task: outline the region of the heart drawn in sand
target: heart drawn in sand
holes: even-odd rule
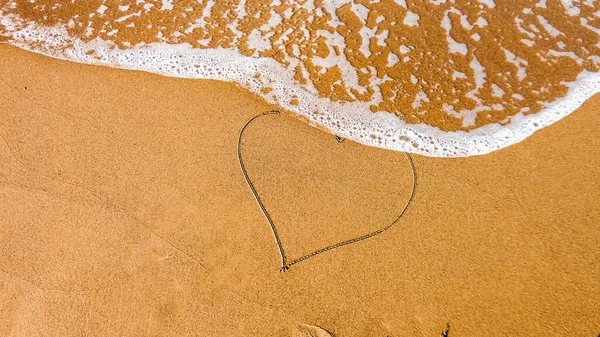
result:
[[[297,258],[289,258],[286,254],[286,250],[279,234],[277,226],[274,222],[262,199],[259,190],[258,192],[253,181],[250,177],[247,170],[242,157],[242,143],[244,132],[248,126],[259,118],[265,116],[282,115],[278,110],[274,110],[264,112],[252,118],[244,125],[239,134],[238,139],[238,145],[237,149],[239,162],[241,170],[250,189],[267,221],[274,236],[276,244],[279,250],[282,266],[281,271],[287,271],[291,266],[315,256],[341,247],[362,241],[376,236],[388,230],[395,225],[404,214],[408,208],[414,197],[417,184],[417,178],[415,166],[410,155],[406,152],[405,155],[411,168],[412,178],[412,187],[409,198],[404,206],[398,210],[397,216],[386,223],[383,223],[381,227],[368,233],[328,245]],[[336,136],[339,143],[344,140]]]

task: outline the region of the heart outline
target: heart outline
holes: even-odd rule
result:
[[[238,138],[237,150],[238,160],[241,170],[248,185],[263,214],[266,218],[269,224],[279,250],[282,265],[281,272],[287,271],[291,266],[315,256],[344,246],[359,242],[378,235],[388,230],[396,224],[405,213],[412,202],[415,195],[417,184],[417,172],[412,158],[408,152],[404,152],[411,167],[413,181],[411,193],[407,202],[402,210],[396,218],[389,224],[381,228],[367,234],[362,235],[358,237],[339,242],[325,247],[288,262],[284,247],[279,236],[277,229],[248,174],[242,159],[242,140],[243,134],[247,127],[254,121],[260,117],[271,115],[281,115],[281,112],[277,110],[271,110],[258,114],[247,121],[240,131]],[[339,143],[341,138],[337,136]]]

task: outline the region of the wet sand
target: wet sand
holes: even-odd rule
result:
[[[455,159],[441,159],[413,156],[419,179],[416,196],[408,211],[390,231],[371,239],[316,256],[281,274],[278,253],[272,234],[241,173],[237,158],[237,136],[247,119],[274,107],[230,83],[169,78],[145,73],[69,63],[0,45],[0,284],[0,334],[4,336],[100,336],[105,335],[308,336],[303,324],[318,326],[337,336],[440,336],[449,323],[449,336],[596,336],[600,331],[600,206],[600,140],[600,96],[596,96],[571,115],[514,146],[484,156]],[[249,173],[280,231],[287,253],[295,258],[321,247],[380,228],[394,218],[410,193],[410,169],[403,154],[335,140],[333,136],[287,116],[273,116],[252,125],[244,139],[244,156]]]

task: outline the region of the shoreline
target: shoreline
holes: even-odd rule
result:
[[[427,124],[410,124],[391,113],[383,111],[371,112],[371,103],[359,101],[340,103],[316,96],[294,82],[292,73],[273,60],[246,57],[235,51],[204,49],[194,49],[188,44],[151,43],[143,48],[119,50],[110,41],[94,40],[86,43],[67,34],[64,28],[33,26],[17,33],[12,43],[25,50],[61,60],[133,71],[142,71],[169,77],[206,80],[217,80],[232,83],[259,96],[270,104],[276,105],[314,126],[333,134],[370,146],[402,152],[407,152],[432,157],[446,157],[453,158],[485,155],[519,143],[536,132],[563,119],[580,107],[582,103],[598,93],[600,89],[600,74],[584,70],[571,82],[566,82],[567,94],[550,102],[540,112],[529,114],[523,111],[507,116],[501,122],[479,125],[467,131],[454,127],[447,130]],[[31,49],[30,44],[37,45],[54,34],[62,37],[46,46],[46,54]],[[139,59],[147,60],[139,65]]]

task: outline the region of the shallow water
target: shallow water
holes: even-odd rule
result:
[[[569,114],[600,89],[600,4],[590,0],[495,2],[491,0],[467,1],[435,0],[424,1],[384,0],[281,1],[251,0],[214,1],[51,1],[9,1],[0,11],[0,34],[10,43],[33,51],[68,60],[155,72],[170,76],[217,79],[236,82],[286,109],[306,117],[312,123],[326,128],[336,134],[370,145],[433,156],[466,156],[487,153],[521,141],[537,130],[551,124]]]

